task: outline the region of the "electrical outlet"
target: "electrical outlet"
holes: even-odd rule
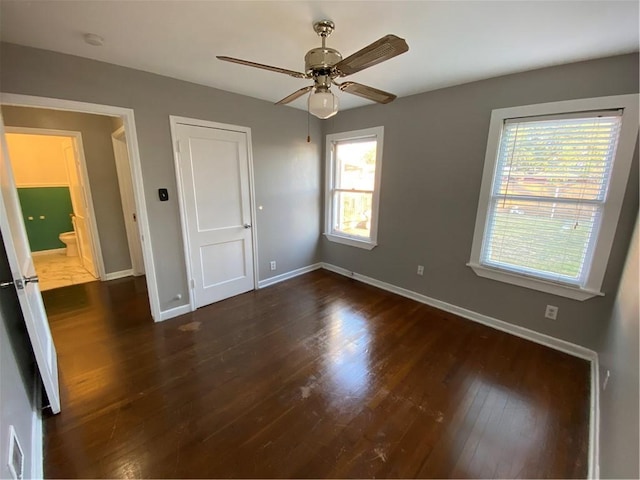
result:
[[[423,276],[424,272],[424,266],[420,265],[418,265],[417,270],[417,275]]]
[[[558,310],[559,310],[557,306],[549,305],[546,306],[545,314],[545,318],[553,320],[557,320]]]
[[[270,264],[270,269],[271,271],[275,271],[276,269],[276,261],[271,261]]]
[[[607,370],[605,374],[605,377],[602,385],[602,389],[603,391],[606,390],[610,376],[610,370]]]

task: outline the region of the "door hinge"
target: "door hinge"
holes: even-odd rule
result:
[[[8,281],[0,282],[0,288],[4,289],[8,288],[12,286],[16,286],[14,287],[19,290],[23,290],[24,288],[24,284],[33,281],[37,282],[37,276],[35,281],[30,279],[25,282],[24,283],[22,279],[17,279],[13,281]]]
[[[194,279],[191,279],[191,289],[195,289],[195,283]]]

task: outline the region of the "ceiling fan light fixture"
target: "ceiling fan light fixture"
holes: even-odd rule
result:
[[[328,90],[317,90],[310,94],[308,100],[308,112],[321,119],[326,119],[331,117],[338,113],[339,105],[339,101],[338,97]]]

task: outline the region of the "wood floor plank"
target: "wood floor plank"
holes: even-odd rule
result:
[[[48,478],[501,478],[585,478],[587,473],[590,369],[587,362],[356,281],[322,270],[220,302],[163,323],[151,322],[144,278],[91,283],[43,292],[59,357],[63,412],[45,419],[45,473]]]

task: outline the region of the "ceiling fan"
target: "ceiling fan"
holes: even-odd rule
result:
[[[406,40],[391,34],[385,36],[344,59],[338,51],[332,48],[326,47],[326,39],[335,29],[334,23],[328,19],[314,23],[314,30],[322,38],[322,47],[310,49],[305,56],[305,69],[304,73],[225,56],[217,56],[218,59],[284,74],[297,78],[313,80],[314,84],[300,89],[279,101],[275,104],[287,104],[312,91],[308,100],[309,112],[319,118],[326,119],[338,113],[338,98],[330,91],[331,85],[336,85],[341,91],[349,93],[383,104],[389,103],[395,99],[396,95],[368,86],[350,81],[340,83],[336,82],[337,78],[345,77],[390,59],[409,50]]]

